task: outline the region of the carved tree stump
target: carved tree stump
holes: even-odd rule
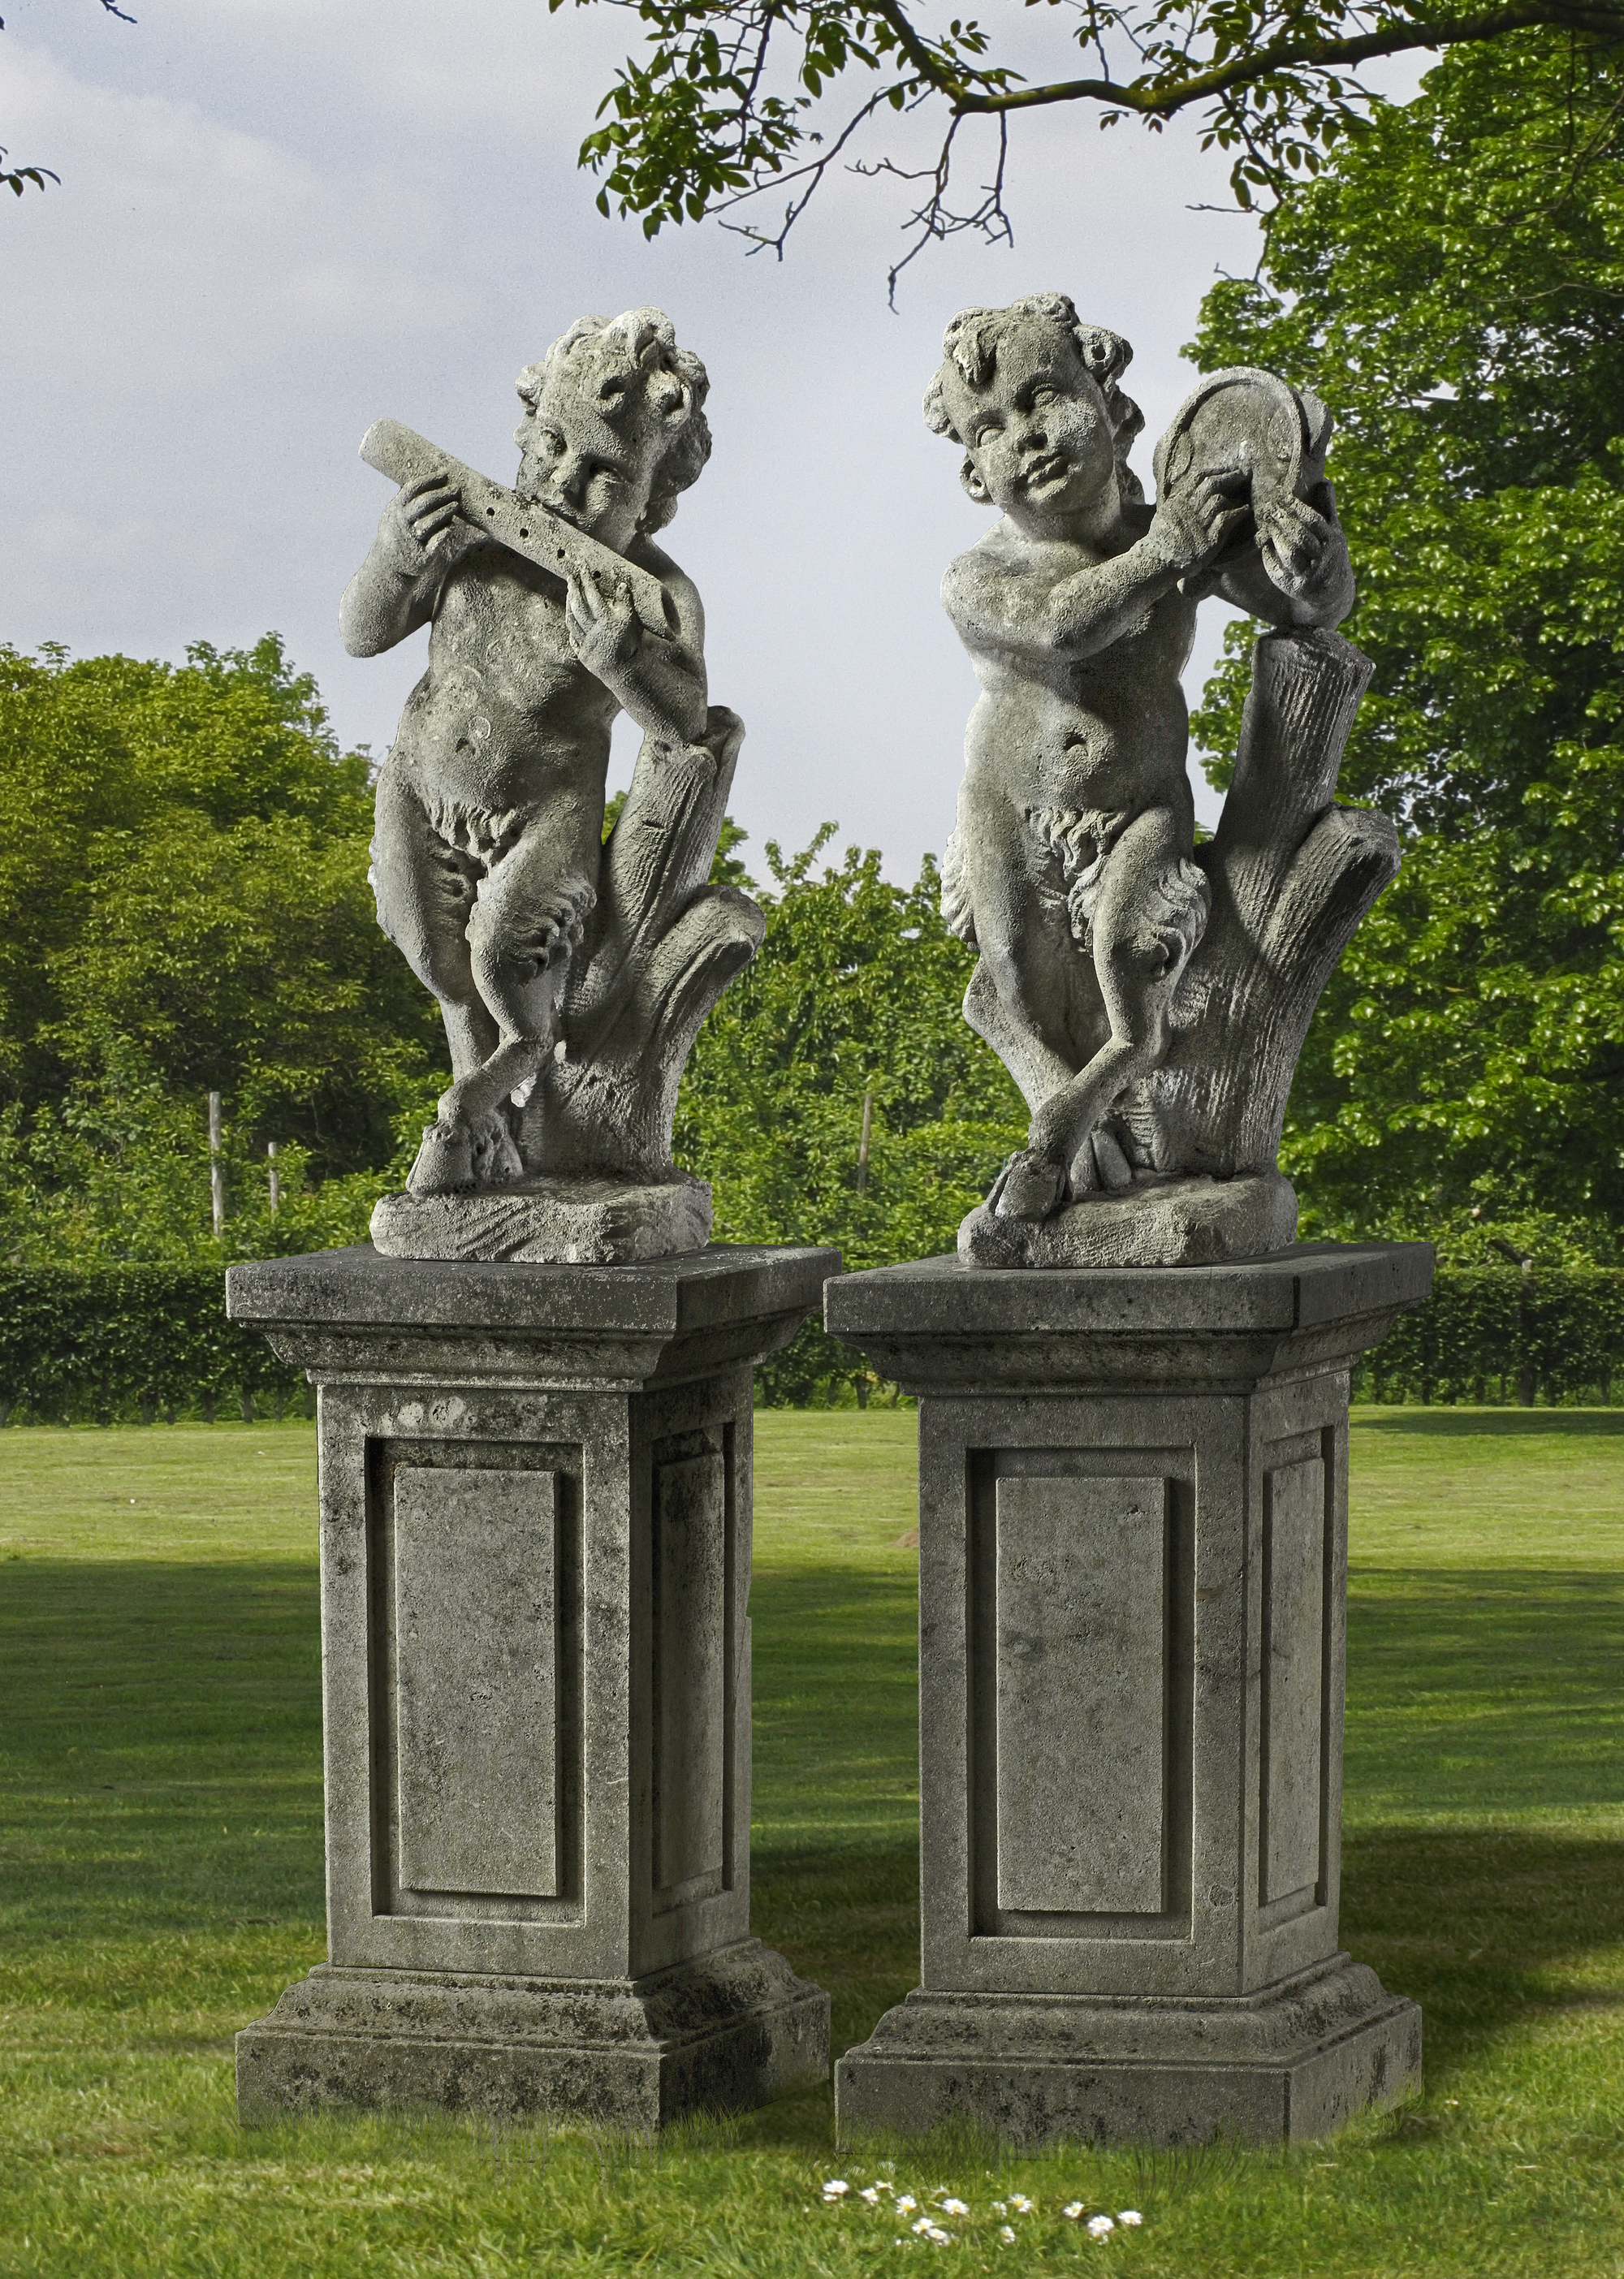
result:
[[[1257,641],[1234,779],[1213,840],[1196,852],[1213,885],[1212,915],[1174,1001],[1174,1042],[1165,1063],[1121,1111],[1156,1166],[1228,1177],[1274,1169],[1293,1076],[1309,1023],[1329,976],[1360,922],[1401,867],[1397,832],[1387,817],[1332,803],[1341,758],[1373,666],[1339,633],[1272,632]]]
[[[1211,919],[1174,995],[1171,1047],[1160,1069],[1124,1093],[1112,1115],[1139,1173],[1255,1184],[1243,1209],[1241,1190],[1207,1191],[1195,1204],[1151,1186],[1075,1205],[1040,1228],[999,1218],[982,1209],[966,1219],[959,1247],[984,1264],[1192,1262],[1291,1240],[1296,1201],[1274,1167],[1289,1095],[1307,1026],[1331,972],[1363,917],[1401,867],[1397,831],[1385,816],[1333,804],[1345,742],[1373,667],[1340,633],[1314,630],[1266,633],[1257,643],[1234,778],[1214,839],[1195,850],[1213,886]],[[966,999],[966,1017],[1003,1057],[1034,1109],[1043,1096],[1006,1024],[985,966],[978,966]]]
[[[589,1171],[659,1181],[673,1177],[671,1136],[680,1079],[697,1031],[712,1007],[762,944],[766,923],[758,906],[741,890],[708,885],[744,729],[735,713],[712,706],[704,742],[681,748],[644,739],[626,802],[604,850],[598,900],[572,968],[558,1024],[562,1050],[544,1070],[522,1117],[518,1143],[527,1171],[535,1177]]]

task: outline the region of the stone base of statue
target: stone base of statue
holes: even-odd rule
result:
[[[827,1325],[920,1399],[922,1984],[835,2068],[841,2138],[966,2121],[1022,2145],[1058,2139],[1187,2144],[1222,2137],[1273,2142],[1311,2137],[1420,2083],[1420,2014],[1343,1953],[1338,1938],[1349,1369],[1430,1285],[1429,1247],[1300,1245],[1262,1259],[1205,1267],[984,1273],[951,1257],[842,1278],[826,1292]]]
[[[273,2013],[236,2037],[238,2109],[244,2119],[325,2106],[427,2107],[566,2118],[645,2136],[686,2114],[751,2108],[797,2083],[827,2077],[829,1999],[817,1986],[796,1977],[782,1956],[753,1939],[643,1979],[558,1980],[488,1975],[368,1970],[320,1966],[282,1995]]]
[[[1114,1267],[1209,1264],[1281,1250],[1296,1239],[1297,1210],[1294,1190],[1281,1173],[1272,1170],[1220,1179],[1197,1175],[1142,1178],[1124,1192],[1101,1190],[1043,1221],[1026,1221],[980,1206],[963,1220],[957,1242],[960,1257],[977,1266],[998,1268]]]
[[[466,1192],[420,1195],[409,1192],[386,1194],[374,1208],[369,1226],[378,1253],[397,1258],[552,1263],[625,1263],[704,1249],[713,1220],[710,1184],[676,1170],[663,1181],[625,1176],[560,1175]]]
[[[915,2135],[967,2121],[1008,2142],[1028,2146],[1056,2140],[1171,2146],[1224,2139],[1258,2145],[1319,2138],[1371,2106],[1385,2105],[1420,2085],[1421,2014],[1413,2002],[1385,1993],[1374,1974],[1340,1953],[1312,1973],[1247,1999],[1199,2002],[1148,1995],[1101,1998],[916,1991],[882,2018],[868,2042],[846,2054],[836,2068],[841,2143],[878,2133]]]
[[[245,2117],[328,2104],[441,2106],[571,2118],[647,2132],[689,2110],[748,2107],[827,2069],[828,1999],[749,1934],[751,1365],[789,1341],[840,1262],[830,1249],[716,1248],[635,1266],[444,1263],[385,1259],[366,1247],[232,1268],[227,1305],[319,1386],[322,1604],[329,1959],[237,2037],[238,2106]]]

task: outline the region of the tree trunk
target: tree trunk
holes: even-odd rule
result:
[[[1399,870],[1398,833],[1385,816],[1332,804],[1342,753],[1373,667],[1342,635],[1316,630],[1268,633],[1257,642],[1235,774],[1215,838],[1195,851],[1213,887],[1210,922],[1174,993],[1171,1046],[1161,1068],[1127,1092],[1113,1112],[1138,1169],[1228,1178],[1273,1170],[1293,1077],[1309,1022],[1331,971],[1361,920]],[[1001,1012],[987,969],[979,965],[966,998],[966,1018],[999,1051],[1035,1110],[1043,1096]]]
[[[671,1134],[681,1075],[700,1024],[724,989],[756,953],[766,933],[762,912],[746,894],[708,884],[744,727],[735,714],[712,706],[704,742],[681,748],[645,738],[626,802],[604,851],[597,903],[573,964],[558,1023],[562,1048],[543,1070],[520,1123],[520,1145],[527,1173],[612,1172],[659,1180],[672,1174]]]

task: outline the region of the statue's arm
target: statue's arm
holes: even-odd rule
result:
[[[1227,478],[1207,479],[1184,496],[1158,505],[1141,534],[1122,551],[1056,579],[1027,573],[983,545],[951,564],[942,589],[944,603],[966,644],[1031,656],[1089,656],[1104,649],[1141,625],[1148,609],[1225,550],[1247,518],[1248,510],[1231,496]]]
[[[951,564],[943,581],[942,600],[966,646],[1032,656],[1087,656],[1108,647],[1135,625],[1148,607],[1175,586],[1181,572],[1141,541],[1123,554],[1053,582],[1021,572],[974,550]]]
[[[447,570],[466,549],[466,533],[453,527],[457,498],[440,476],[429,476],[405,487],[383,511],[375,542],[340,601],[340,630],[347,652],[358,657],[380,654],[430,620]]]

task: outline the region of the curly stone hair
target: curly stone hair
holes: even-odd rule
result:
[[[638,527],[646,536],[666,526],[675,514],[680,494],[697,480],[711,454],[712,442],[704,408],[710,381],[698,357],[677,345],[673,321],[656,307],[627,311],[611,320],[592,314],[578,318],[548,350],[542,362],[527,366],[515,383],[520,398],[534,415],[545,384],[569,367],[571,381],[594,401],[604,418],[616,425],[636,408],[669,429],[669,441],[656,472],[650,502]]]
[[[933,432],[964,445],[947,409],[944,384],[951,370],[971,389],[983,389],[993,376],[999,346],[1005,334],[1033,320],[1057,326],[1070,335],[1082,364],[1100,389],[1113,438],[1120,487],[1125,501],[1140,501],[1144,495],[1137,475],[1128,465],[1128,455],[1144,424],[1141,408],[1119,387],[1120,377],[1132,360],[1133,348],[1125,339],[1102,327],[1082,323],[1070,297],[1058,292],[1025,295],[1003,309],[972,307],[960,311],[948,325],[943,338],[944,363],[934,376],[924,398],[924,418]]]

